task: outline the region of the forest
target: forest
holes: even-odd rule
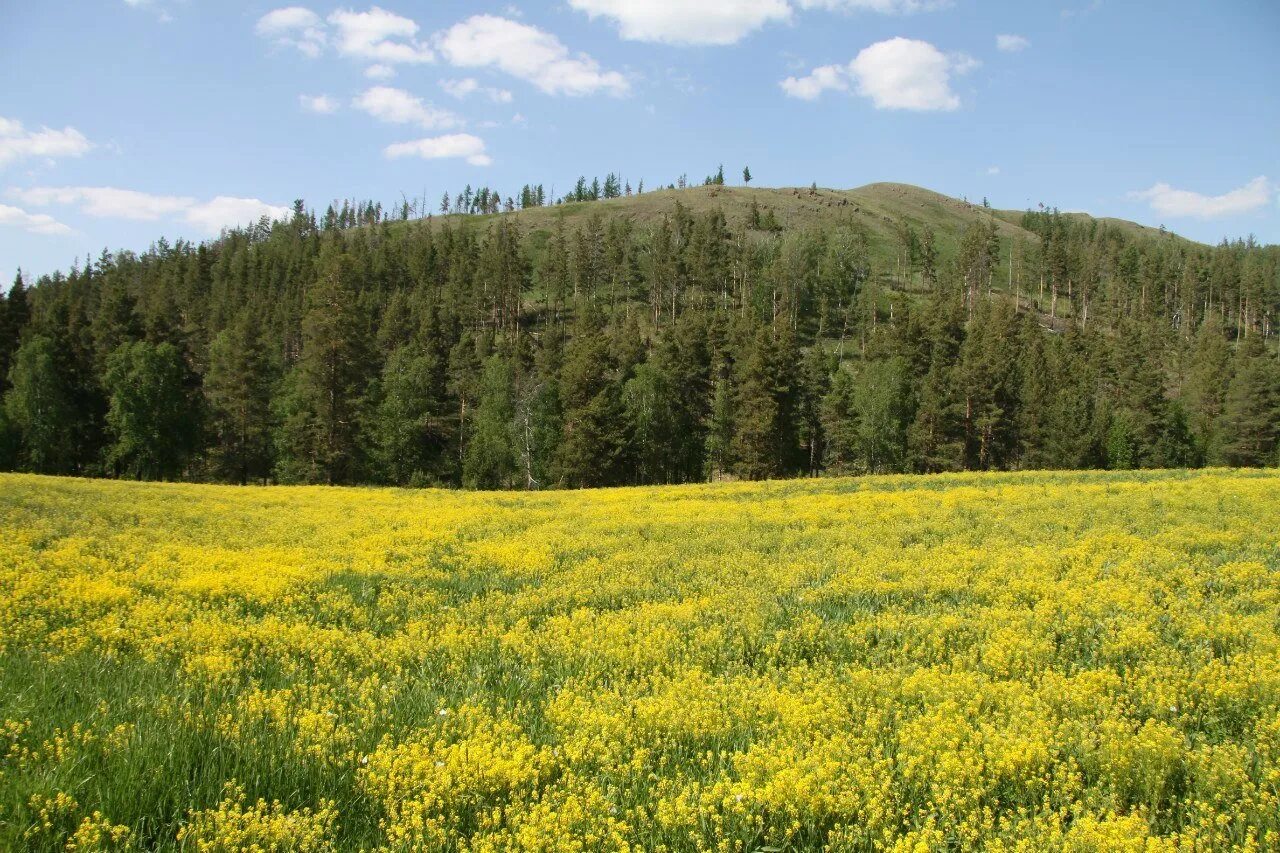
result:
[[[430,215],[344,201],[318,215],[299,200],[289,221],[261,222],[203,243],[157,241],[147,252],[109,252],[30,282],[20,274],[0,304],[0,469],[145,480],[354,484],[536,489],[900,472],[1275,465],[1280,431],[1280,371],[1275,330],[1280,303],[1280,248],[1239,240],[1210,247],[1150,229],[1044,208],[1017,213],[964,204],[964,225],[952,228],[904,214],[870,228],[828,191],[725,188],[722,172],[705,186],[636,194],[614,174],[550,204],[542,185],[524,187],[516,200],[467,188]],[[821,219],[789,217],[781,202],[809,198],[824,202]]]

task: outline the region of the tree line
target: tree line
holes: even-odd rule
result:
[[[929,227],[899,221],[890,247],[854,221],[786,230],[756,203],[739,222],[716,210],[696,215],[677,202],[672,212],[648,223],[589,215],[530,230],[511,217],[389,222],[373,204],[350,204],[317,218],[299,202],[290,221],[258,224],[201,244],[159,242],[145,253],[108,253],[27,285],[20,275],[0,304],[0,466],[12,470],[96,476],[233,482],[366,483],[536,489],[842,474],[1036,468],[1122,468],[1276,464],[1280,426],[1280,375],[1275,324],[1280,302],[1280,250],[1242,240],[1213,247],[1134,234],[1095,220],[1041,209],[1023,216],[1026,239],[1002,237],[993,216],[982,214],[946,249]]]

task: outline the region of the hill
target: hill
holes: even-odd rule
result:
[[[537,207],[481,216],[453,215],[444,218],[483,224],[498,218],[510,218],[537,233],[547,234],[560,221],[573,228],[594,216],[608,219],[623,219],[644,227],[673,214],[678,203],[696,216],[719,210],[732,225],[741,227],[751,222],[752,206],[773,214],[782,230],[860,227],[869,235],[872,252],[882,268],[892,268],[897,257],[901,228],[904,223],[917,230],[933,229],[941,253],[954,253],[965,228],[994,220],[1001,240],[1039,243],[1039,234],[1022,227],[1025,211],[990,209],[907,183],[877,182],[854,189],[795,187],[772,188],[719,185],[655,190],[639,195]],[[1113,229],[1130,238],[1186,244],[1194,242],[1169,232],[1115,218],[1097,218],[1081,213],[1064,213],[1072,221]]]
[[[850,190],[702,187],[487,214],[389,221],[375,204],[343,205],[318,218],[301,207],[289,221],[256,225],[202,245],[158,243],[147,253],[105,253],[89,264],[13,289],[0,309],[0,468],[155,479],[460,485],[481,488],[610,486],[807,475],[1036,468],[1124,468],[1275,464],[1280,441],[1280,373],[1275,343],[1280,314],[1280,248],[1238,244],[1209,247],[1139,226],[1050,211],[994,211],[899,183]],[[498,195],[464,190],[461,209],[495,211]]]

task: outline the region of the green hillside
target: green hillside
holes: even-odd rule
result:
[[[745,228],[750,224],[754,205],[764,216],[771,213],[781,232],[854,228],[866,233],[875,275],[889,281],[901,259],[900,235],[905,224],[919,233],[931,229],[941,259],[956,253],[962,235],[971,225],[995,223],[1000,245],[1001,264],[1008,264],[1010,248],[1022,243],[1031,248],[1040,244],[1040,237],[1023,226],[1025,211],[988,208],[906,183],[878,182],[852,189],[710,185],[655,190],[638,195],[518,209],[511,212],[485,215],[454,214],[413,221],[414,225],[445,220],[483,229],[495,220],[512,219],[529,231],[535,245],[541,245],[560,222],[568,229],[579,228],[594,216],[606,221],[624,219],[643,229],[675,213],[678,204],[695,217],[719,210],[731,228]],[[1199,245],[1176,234],[1125,220],[1074,212],[1061,214],[1067,221],[1117,232],[1129,240],[1187,246]]]
[[[882,183],[851,190],[704,186],[627,196],[610,175],[608,199],[540,206],[541,187],[526,208],[502,213],[507,198],[483,187],[441,206],[452,215],[395,219],[376,204],[344,202],[318,216],[301,205],[287,221],[261,223],[200,245],[159,241],[147,253],[119,252],[12,290],[0,312],[0,469],[151,479],[410,484],[532,489],[807,475],[1038,468],[1128,468],[1275,464],[1280,443],[1280,366],[1274,352],[1280,313],[1280,248],[1242,243],[1210,247],[1136,224],[1050,210],[996,211],[908,185]]]

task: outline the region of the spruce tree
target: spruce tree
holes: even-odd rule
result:
[[[756,480],[785,476],[795,470],[798,451],[796,374],[799,360],[793,338],[785,327],[780,330],[762,326],[756,335],[742,365],[734,408],[737,413],[731,449],[735,474],[745,479]]]
[[[349,258],[333,246],[320,262],[317,277],[306,295],[306,312],[302,321],[302,352],[279,399],[279,426],[276,473],[283,480],[293,482],[348,483],[360,478],[367,444],[363,439],[372,373],[372,348],[365,315],[361,308]]]
[[[1182,397],[1199,456],[1208,464],[1219,464],[1223,461],[1220,423],[1231,373],[1231,350],[1217,316],[1210,316],[1197,331],[1188,378],[1183,389]]]
[[[22,332],[29,320],[29,310],[26,290],[22,273],[19,269],[6,297],[0,300],[0,393],[8,386],[8,374],[15,353],[19,346]]]
[[[569,487],[581,487],[617,484],[621,479],[620,464],[625,445],[625,426],[619,388],[613,378],[613,367],[604,335],[597,330],[598,318],[591,310],[583,310],[566,353],[560,377],[560,393],[563,410],[562,440],[557,455],[557,469],[560,480]]]
[[[510,488],[514,483],[517,472],[517,457],[513,434],[515,412],[513,396],[514,380],[510,363],[500,356],[494,355],[485,364],[481,380],[479,403],[470,426],[471,435],[466,447],[463,469],[463,485],[469,488],[492,489]]]
[[[274,371],[256,314],[245,309],[231,326],[219,333],[210,346],[209,365],[203,385],[208,407],[213,461],[221,477],[243,484],[253,480],[265,480],[270,473],[271,451],[271,396],[274,390]]]
[[[1280,368],[1275,357],[1264,349],[1259,336],[1253,335],[1245,339],[1235,356],[1233,376],[1227,390],[1222,417],[1222,459],[1231,466],[1267,466],[1277,464],[1277,443],[1280,439]]]

